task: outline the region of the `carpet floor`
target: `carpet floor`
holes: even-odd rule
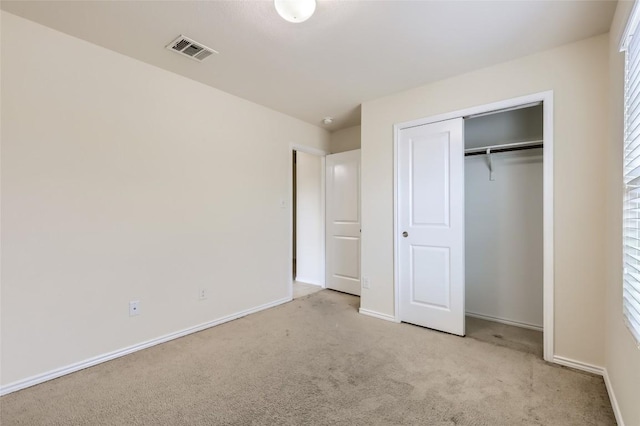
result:
[[[295,281],[293,283],[293,299],[297,299],[314,293],[322,290],[321,286]]]
[[[381,425],[616,425],[602,377],[546,363],[535,353],[473,338],[462,338],[406,324],[397,324],[357,314],[359,298],[328,290],[324,290],[285,304],[2,397],[0,403],[2,425]]]

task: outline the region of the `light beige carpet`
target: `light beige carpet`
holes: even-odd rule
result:
[[[615,423],[602,378],[546,363],[535,354],[471,338],[462,338],[405,324],[397,324],[357,314],[358,298],[326,290],[292,302],[3,397],[0,401],[2,425],[353,425],[611,425]]]
[[[322,290],[321,286],[304,283],[303,282],[293,281],[293,299],[297,299],[317,292]]]

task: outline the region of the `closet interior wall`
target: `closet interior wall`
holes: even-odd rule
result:
[[[541,330],[543,325],[543,157],[541,148],[528,149],[491,154],[491,162],[486,154],[465,157],[465,257],[466,311],[468,315]],[[543,133],[542,105],[465,119],[465,149],[478,148],[527,141],[541,141]],[[490,161],[493,171],[493,180],[490,180]]]

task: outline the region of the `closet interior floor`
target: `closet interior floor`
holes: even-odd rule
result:
[[[466,337],[492,344],[498,346],[505,347],[543,357],[543,332],[504,324],[466,316]]]

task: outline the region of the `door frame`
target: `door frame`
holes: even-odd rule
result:
[[[394,275],[395,321],[400,323],[399,282],[399,266],[398,262],[399,248],[399,220],[398,191],[399,177],[398,152],[399,134],[401,130],[409,128],[456,118],[463,118],[467,116],[492,112],[539,102],[543,102],[543,256],[543,360],[550,362],[554,361],[554,251],[553,192],[553,91],[551,90],[482,105],[401,123],[395,124],[393,129],[394,135],[394,154],[393,163],[394,171],[393,175],[394,181]]]
[[[321,219],[322,235],[326,235],[326,213],[325,209],[326,203],[325,185],[326,183],[325,158],[329,153],[327,151],[293,143],[289,145],[288,156],[288,164],[289,164],[287,177],[288,187],[288,203],[289,207],[288,240],[289,251],[287,267],[288,285],[288,298],[293,301],[293,276],[292,272],[293,256],[293,195],[293,151],[302,152],[319,157],[321,162],[321,185],[320,196],[321,210],[323,214]],[[321,241],[321,270],[325,272],[326,266],[326,242],[324,238]],[[326,277],[325,277],[321,284],[321,288],[326,288]]]

